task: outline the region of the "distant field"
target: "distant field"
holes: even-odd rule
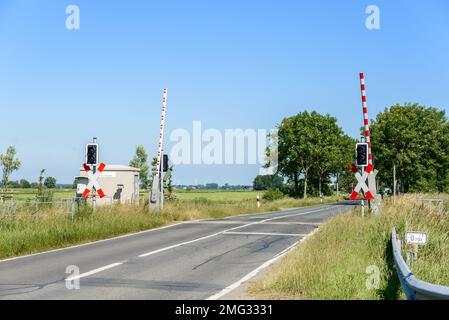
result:
[[[206,199],[210,201],[223,202],[249,200],[255,200],[257,195],[259,195],[261,199],[264,191],[237,191],[215,190],[194,190],[190,191],[182,190],[175,191],[176,197],[180,200],[191,200]],[[9,189],[8,194],[12,195],[14,200],[20,201],[25,200],[34,200],[38,189],[29,189]],[[71,198],[75,197],[75,189],[46,189],[46,192],[53,191],[53,200],[57,200]],[[146,194],[146,190],[141,193]]]
[[[261,198],[264,192],[265,191],[236,191],[214,190],[200,190],[188,191],[180,190],[175,192],[176,196],[180,200],[185,200],[206,199],[210,201],[233,201],[252,200],[250,199],[256,200],[257,194]]]
[[[12,195],[13,199],[18,201],[25,200],[34,200],[36,196],[37,193],[37,189],[33,188],[29,188],[31,189],[9,189],[8,191],[8,195]],[[51,191],[53,191],[53,200],[65,199],[70,198],[74,198],[75,196],[76,190],[74,189],[46,189],[46,192]]]

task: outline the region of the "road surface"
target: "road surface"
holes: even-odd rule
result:
[[[212,219],[179,223],[175,225],[73,247],[51,251],[39,254],[0,261],[0,299],[209,299],[218,299],[230,291],[263,267],[275,260],[279,255],[295,245],[327,218],[352,209],[351,204],[340,204],[315,206],[269,213],[235,216],[222,219]]]

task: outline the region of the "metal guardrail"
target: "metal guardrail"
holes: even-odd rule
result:
[[[401,254],[401,246],[397,236],[396,229],[392,228],[392,242],[393,254],[397,272],[400,281],[405,294],[406,294],[408,300],[449,300],[449,287],[431,284],[416,278],[408,267]]]

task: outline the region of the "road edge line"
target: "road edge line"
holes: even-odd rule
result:
[[[287,253],[317,232],[319,228],[317,228],[306,236],[300,240],[294,243],[282,251],[277,254],[271,259],[267,261],[258,267],[247,274],[239,280],[228,286],[217,293],[213,295],[206,298],[205,300],[217,300],[236,289],[244,283],[256,276],[260,271],[266,268],[274,263],[286,255]]]

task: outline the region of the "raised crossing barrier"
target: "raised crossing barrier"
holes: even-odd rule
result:
[[[401,255],[401,246],[397,236],[396,229],[392,228],[392,245],[395,264],[398,276],[405,294],[406,294],[408,300],[449,300],[449,287],[439,285],[435,285],[418,279],[414,276]]]

